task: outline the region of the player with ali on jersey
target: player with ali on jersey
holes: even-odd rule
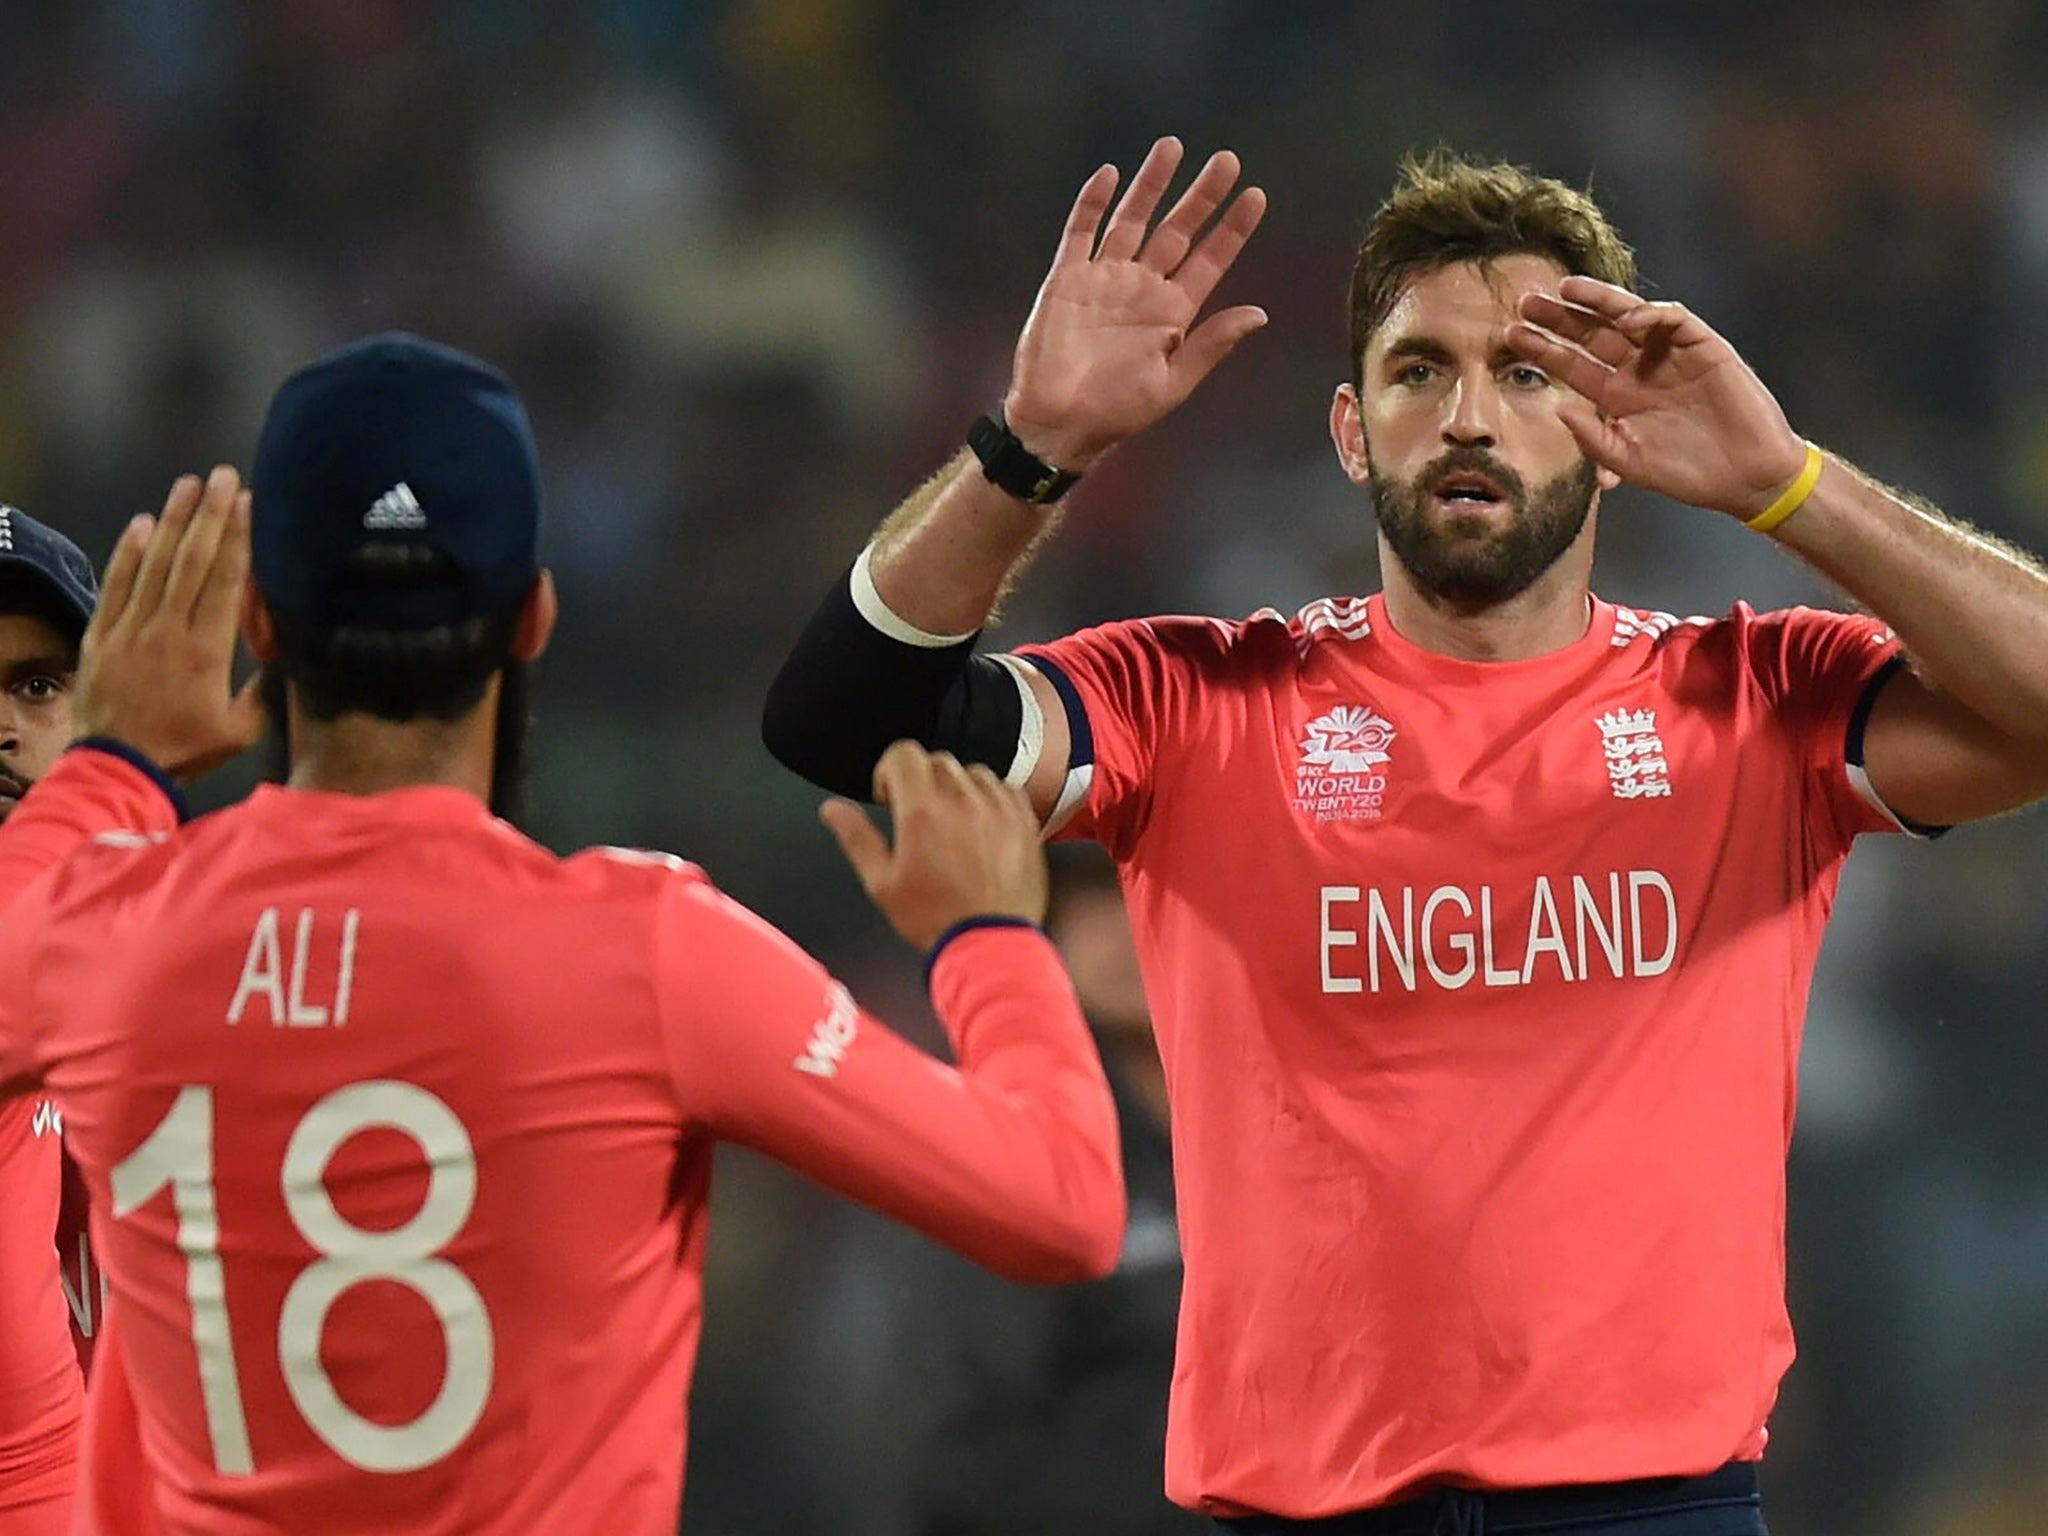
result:
[[[1027,801],[989,773],[903,744],[879,764],[875,786],[897,817],[894,850],[852,804],[826,814],[867,889],[907,939],[931,949],[929,982],[962,1064],[957,1072],[900,1040],[787,940],[675,858],[616,849],[561,860],[488,812],[493,767],[503,673],[539,655],[555,622],[554,587],[538,565],[538,475],[524,412],[507,382],[478,362],[416,338],[388,335],[347,347],[294,376],[277,394],[256,454],[248,642],[287,685],[292,779],[179,830],[101,840],[25,893],[1,920],[0,1082],[54,1094],[90,1187],[112,1302],[88,1409],[80,1521],[100,1531],[672,1532],[678,1514],[687,1387],[697,1338],[712,1143],[739,1139],[1015,1278],[1051,1282],[1104,1273],[1116,1258],[1125,1214],[1112,1100],[1064,971],[1041,932],[1045,871]],[[184,686],[220,691],[226,662]]]
[[[1885,489],[1803,442],[1730,344],[1680,307],[1637,299],[1630,253],[1588,197],[1555,181],[1441,155],[1411,166],[1368,225],[1351,284],[1349,377],[1333,393],[1330,436],[1377,519],[1383,591],[1235,621],[1172,617],[1111,624],[1001,658],[974,657],[975,637],[1077,474],[1180,402],[1265,316],[1251,305],[1201,313],[1265,209],[1222,153],[1154,226],[1181,149],[1161,140],[1113,210],[1114,168],[1087,180],[1018,345],[1004,411],[882,527],[784,663],[763,722],[770,747],[817,783],[857,790],[883,743],[908,734],[1005,771],[1055,829],[1100,840],[1119,858],[1169,1082],[1186,1274],[1167,1453],[1168,1493],[1245,1531],[1516,1532],[1737,1536],[1762,1530],[1755,1465],[1792,1343],[1783,1297],[1784,1165],[1805,996],[1841,866],[1857,833],[1992,817],[2048,792],[2048,581],[2034,562]],[[1601,492],[1623,479],[1747,522],[1835,580],[1876,618],[1805,610],[1680,621],[1609,604],[1588,587]]]

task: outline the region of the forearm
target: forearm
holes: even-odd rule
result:
[[[905,623],[930,635],[963,636],[982,629],[1039,548],[1058,527],[1058,509],[1032,506],[991,485],[971,451],[964,450],[915,492],[882,524],[871,544],[867,571],[883,604]]]
[[[1777,530],[1776,537],[1896,631],[1926,678],[1996,729],[2021,740],[2048,741],[2048,572],[2027,555],[1875,482],[1832,455],[1806,504]]]

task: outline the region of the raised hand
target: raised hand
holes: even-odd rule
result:
[[[1730,343],[1679,303],[1649,302],[1615,285],[1576,275],[1563,279],[1558,295],[1532,294],[1521,300],[1521,321],[1506,332],[1508,347],[1575,392],[1559,411],[1588,456],[1626,481],[1685,502],[1745,518],[1764,510],[1802,471],[1806,450],[1773,396]]]
[[[1113,164],[1100,167],[1081,188],[1051,266],[1020,337],[1004,408],[1010,427],[1038,456],[1061,468],[1079,471],[1180,404],[1238,343],[1267,322],[1263,309],[1244,304],[1196,319],[1264,215],[1266,198],[1256,186],[1231,195],[1241,173],[1238,158],[1228,150],[1214,154],[1155,228],[1150,223],[1183,157],[1179,140],[1157,140],[1111,214],[1119,174]]]
[[[137,516],[122,533],[107,567],[97,608],[82,640],[75,718],[81,735],[114,737],[141,752],[176,779],[195,779],[248,748],[261,732],[262,716],[254,679],[237,694],[231,683],[238,622],[250,565],[250,499],[234,469],[222,465],[203,484],[191,474],[176,480],[158,517]]]
[[[969,917],[996,915],[1043,923],[1048,899],[1048,875],[1036,817],[1023,791],[1008,785],[982,764],[964,767],[949,753],[931,753],[908,740],[895,742],[880,758],[874,776],[875,797],[892,812],[896,840],[893,850],[862,808],[844,799],[827,800],[820,813],[871,898],[907,942],[926,950],[951,926]]]

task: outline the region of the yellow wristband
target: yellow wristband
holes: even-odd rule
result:
[[[1759,532],[1770,533],[1802,507],[1818,482],[1824,463],[1822,451],[1809,441],[1806,445],[1806,460],[1801,472],[1777,499],[1762,512],[1747,520],[1745,526]]]

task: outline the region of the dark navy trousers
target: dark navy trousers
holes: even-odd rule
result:
[[[1664,1478],[1598,1485],[1565,1486],[1482,1493],[1444,1487],[1392,1505],[1303,1522],[1265,1515],[1217,1522],[1234,1536],[1768,1536],[1761,1514],[1756,1464],[1737,1462],[1699,1478]]]

